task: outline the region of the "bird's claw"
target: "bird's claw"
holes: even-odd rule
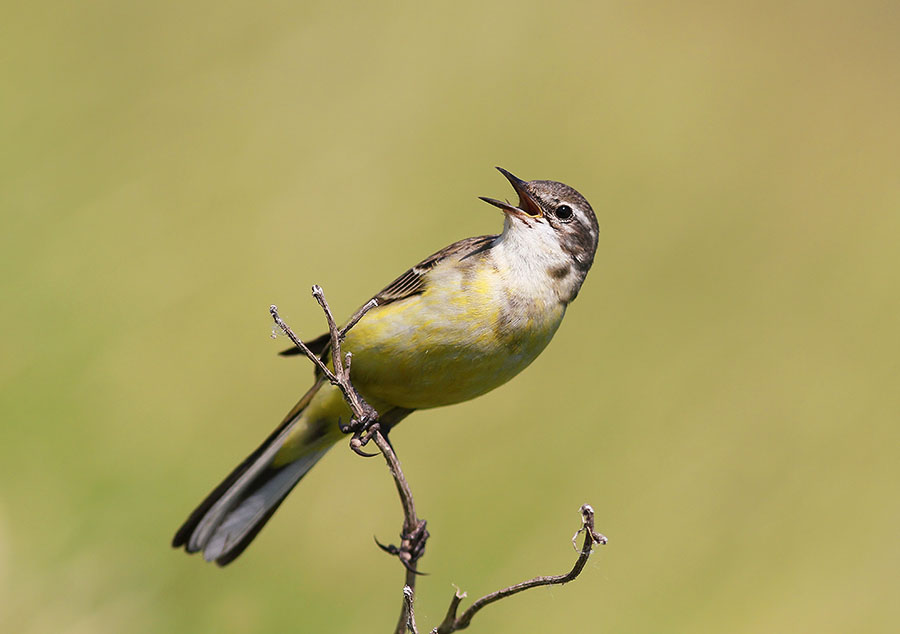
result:
[[[378,455],[377,453],[369,453],[361,450],[380,429],[377,414],[374,409],[367,408],[372,411],[367,411],[359,418],[351,418],[349,422],[345,424],[339,418],[338,425],[341,432],[345,434],[352,434],[350,442],[350,448],[357,454],[364,457],[374,457]]]
[[[370,453],[362,451],[362,447],[366,446],[375,434],[379,431],[380,427],[376,419],[373,419],[363,427],[356,425],[353,419],[347,426],[340,426],[342,433],[353,433],[350,442],[350,448],[357,454],[364,457],[374,457],[378,455],[377,453]]]
[[[400,551],[398,547],[392,544],[385,545],[380,542],[377,537],[374,537],[374,541],[375,541],[378,547],[387,553],[395,556],[399,556]]]
[[[361,417],[352,417],[349,422],[345,424],[339,419],[338,426],[341,432],[347,434],[352,433],[357,435],[361,435],[369,432],[372,428],[378,424],[378,416],[376,411],[372,408],[364,403],[366,409]]]
[[[363,439],[357,432],[350,440],[350,448],[358,455],[369,458],[378,456],[378,454],[366,452],[361,449],[368,441],[371,437]]]

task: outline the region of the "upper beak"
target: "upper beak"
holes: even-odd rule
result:
[[[506,201],[501,201],[486,197],[480,197],[480,199],[499,208],[509,215],[533,218],[539,218],[543,216],[543,211],[535,198],[529,191],[527,182],[517,177],[508,171],[500,167],[496,167],[510,182],[519,197],[519,206],[514,206]]]

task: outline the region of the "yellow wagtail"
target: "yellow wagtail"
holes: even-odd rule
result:
[[[403,274],[374,297],[376,304],[347,335],[343,349],[353,353],[352,384],[379,413],[382,427],[390,428],[413,411],[467,401],[502,385],[529,365],[548,344],[562,321],[567,305],[575,298],[594,259],[599,229],[595,214],[585,198],[568,185],[553,181],[524,181],[499,167],[519,196],[518,206],[490,198],[481,198],[506,213],[502,234],[463,239],[437,252]],[[342,436],[338,421],[348,421],[351,414],[339,390],[320,376],[285,418],[279,427],[208,495],[176,533],[172,544],[191,553],[202,551],[205,559],[225,566],[242,553],[300,479]],[[319,354],[326,350],[327,334],[308,345]]]

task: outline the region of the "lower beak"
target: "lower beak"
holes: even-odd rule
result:
[[[510,182],[519,197],[519,206],[514,206],[506,201],[501,201],[486,197],[480,197],[480,199],[490,204],[499,208],[509,215],[530,218],[540,218],[543,214],[541,207],[529,190],[528,183],[502,168],[496,167]]]

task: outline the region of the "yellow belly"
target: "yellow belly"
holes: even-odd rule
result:
[[[352,381],[366,398],[405,408],[420,409],[452,404],[477,397],[508,381],[531,363],[547,345],[561,322],[565,309],[563,304],[544,294],[515,292],[504,279],[489,267],[466,271],[452,266],[440,266],[431,272],[428,288],[423,293],[373,309],[348,334],[344,349],[353,353]]]

